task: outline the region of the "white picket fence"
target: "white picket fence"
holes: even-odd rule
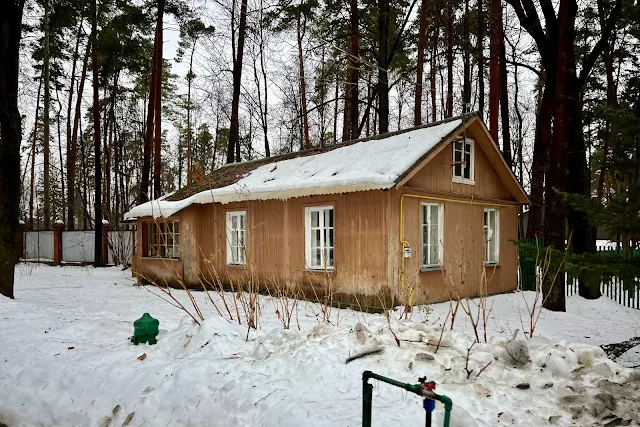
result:
[[[87,231],[62,231],[62,263],[92,263],[94,259],[94,242],[95,234],[93,230]],[[26,231],[24,235],[24,260],[42,262],[52,262],[54,257],[54,231]],[[132,231],[108,231],[108,248],[109,246],[107,265],[130,265],[133,250]]]

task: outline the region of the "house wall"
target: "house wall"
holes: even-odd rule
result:
[[[405,185],[409,187],[436,192],[499,200],[514,200],[509,191],[498,176],[478,142],[475,142],[475,167],[474,171],[475,181],[474,185],[452,182],[453,149],[451,143],[446,146],[424,167],[411,178]]]
[[[461,296],[476,296],[480,294],[483,273],[486,275],[487,294],[498,293],[516,289],[517,285],[517,247],[511,242],[517,240],[517,209],[515,204],[505,204],[499,207],[499,266],[483,268],[484,251],[483,220],[484,208],[498,203],[476,200],[473,204],[465,203],[469,199],[445,200],[418,199],[413,196],[443,198],[440,194],[412,189],[404,189],[397,192],[392,203],[394,213],[400,217],[399,207],[403,194],[407,194],[402,201],[403,207],[403,238],[412,250],[412,256],[405,259],[405,286],[407,290],[413,289],[413,304],[444,301],[457,292]],[[441,261],[444,269],[421,271],[421,203],[442,203],[444,207],[443,257]],[[408,291],[404,291],[399,279],[402,271],[402,246],[399,235],[394,239],[390,239],[389,259],[392,266],[390,270],[391,277],[396,279],[396,293],[400,301],[407,301]],[[399,220],[394,231],[400,229]]]
[[[255,282],[268,285],[297,283],[309,298],[321,297],[329,292],[333,298],[356,306],[369,307],[392,306],[392,293],[388,285],[388,237],[387,232],[389,191],[376,190],[343,194],[303,197],[286,200],[251,201],[222,204],[193,205],[176,215],[180,220],[183,257],[177,261],[141,258],[141,246],[136,252],[136,270],[146,276],[176,283],[180,280],[192,287],[201,288],[200,275],[210,283],[218,277],[225,284],[247,283],[249,278],[253,278]],[[333,272],[316,272],[305,269],[305,206],[319,206],[330,205],[334,206],[334,248],[335,268]],[[247,267],[228,266],[226,262],[226,212],[246,210],[247,228]],[[142,233],[138,230],[138,241],[142,243]]]

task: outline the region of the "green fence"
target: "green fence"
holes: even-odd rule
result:
[[[600,290],[603,295],[624,306],[634,308],[640,309],[640,287],[629,284],[625,284],[624,281],[617,277],[611,277],[602,281],[600,285]],[[537,268],[535,259],[527,259],[524,255],[522,249],[519,250],[520,264],[520,270],[519,275],[520,285],[520,289],[526,291],[536,291],[536,274]],[[565,275],[566,283],[565,289],[567,296],[575,295],[579,293],[579,288],[578,279],[569,273]],[[604,257],[612,256],[617,253],[616,249],[604,246],[600,246],[595,250]],[[540,239],[525,238],[520,240],[521,243],[537,245],[541,249],[540,254],[544,248],[544,241]],[[633,255],[634,258],[640,258],[640,250],[634,250]]]

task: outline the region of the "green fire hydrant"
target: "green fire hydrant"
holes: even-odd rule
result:
[[[157,340],[156,338],[159,332],[159,321],[151,316],[147,313],[144,313],[142,317],[134,321],[134,334],[131,338],[131,341],[136,345],[147,342],[150,344],[156,344]]]

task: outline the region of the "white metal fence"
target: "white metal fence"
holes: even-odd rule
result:
[[[95,234],[93,230],[87,231],[62,231],[62,256],[61,261],[67,263],[90,263],[94,262]],[[54,260],[54,231],[25,231],[24,236],[24,260],[50,262]],[[108,231],[108,257],[107,264],[115,265],[124,264],[130,265],[133,250],[132,231]]]

